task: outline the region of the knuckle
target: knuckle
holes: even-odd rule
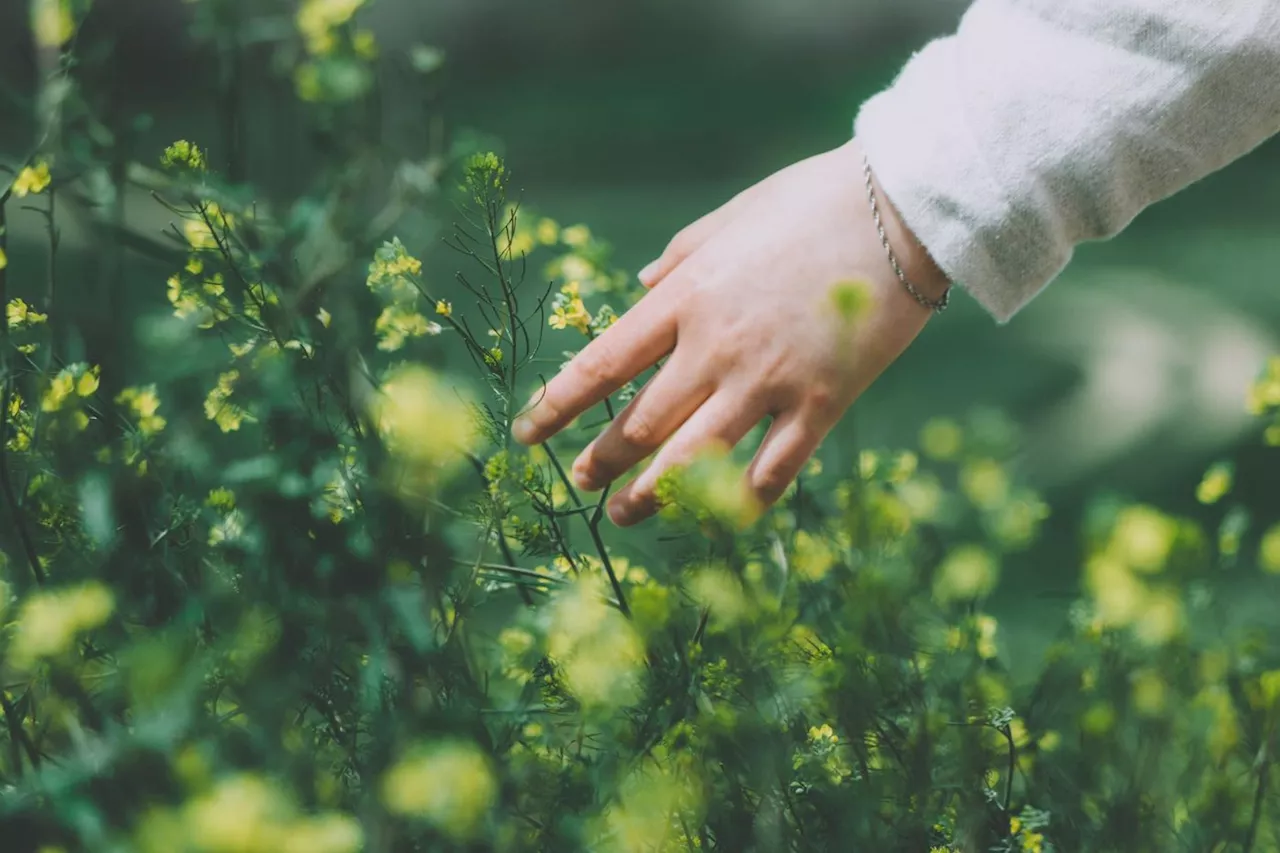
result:
[[[581,357],[574,362],[579,376],[593,389],[614,384],[618,381],[618,360],[613,348],[605,342],[606,338],[599,338],[592,343],[593,348],[585,351]]]
[[[691,228],[687,227],[676,234],[669,243],[666,249],[666,254],[675,259],[682,259],[690,255],[696,248],[696,238]]]
[[[655,447],[659,440],[656,427],[653,420],[645,414],[639,411],[634,411],[626,416],[620,425],[620,436],[625,444],[645,448]]]
[[[817,413],[828,414],[835,410],[838,405],[838,395],[836,389],[828,383],[821,381],[817,381],[810,384],[804,393],[804,400],[807,408]]]

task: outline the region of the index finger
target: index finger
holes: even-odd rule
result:
[[[565,427],[576,417],[611,394],[673,349],[676,342],[676,333],[674,289],[665,288],[647,294],[630,310],[574,357],[535,399],[532,408],[517,419],[512,428],[514,438],[523,444],[531,445],[543,442]]]

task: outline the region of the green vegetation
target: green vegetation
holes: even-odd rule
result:
[[[1233,466],[1212,466],[1196,494],[1205,517],[1183,518],[1132,501],[1096,501],[1085,520],[1083,584],[1069,621],[1032,678],[1009,675],[1000,623],[985,607],[1006,564],[1035,543],[1050,509],[1012,470],[1018,430],[990,411],[930,422],[910,447],[862,449],[852,467],[826,471],[817,459],[777,507],[764,513],[747,498],[734,455],[711,455],[663,480],[663,519],[624,539],[603,518],[604,497],[579,494],[565,474],[568,459],[637,389],[629,386],[553,443],[527,451],[509,441],[511,423],[544,379],[639,296],[592,231],[522,211],[500,158],[458,141],[403,160],[381,147],[376,112],[388,68],[434,78],[440,57],[427,47],[390,57],[362,24],[363,0],[198,0],[187,5],[194,38],[218,58],[221,84],[218,143],[183,140],[133,159],[126,145],[130,123],[98,89],[110,34],[95,33],[87,2],[35,0],[32,31],[47,74],[31,107],[38,143],[0,176],[0,529],[0,836],[5,850],[236,853],[487,850],[608,851],[1201,851],[1255,853],[1280,849],[1280,624],[1231,612],[1215,590],[1224,572],[1248,577],[1259,597],[1280,594],[1280,530],[1233,501]],[[238,111],[249,54],[274,58],[309,124],[311,183],[290,198],[260,196],[246,181],[247,128]],[[127,322],[88,327],[68,302],[99,297],[61,265],[61,205],[82,209],[109,300],[145,293]],[[1280,359],[1265,367],[1246,401],[1266,442],[1280,445]],[[131,229],[122,199],[144,189],[173,221],[163,243]],[[48,225],[44,258],[11,256],[4,225],[22,215]],[[863,294],[849,286],[832,294],[843,314],[857,314]],[[427,252],[458,269],[456,279],[434,280]]]

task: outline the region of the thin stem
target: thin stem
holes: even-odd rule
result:
[[[603,508],[607,494],[607,490],[602,496],[587,524],[589,532],[619,604],[619,610],[630,619],[631,612],[622,587],[614,569],[599,529],[604,512]],[[555,470],[566,487],[572,499],[579,508],[584,506],[558,458],[549,444],[542,445]]]
[[[1252,853],[1265,809],[1265,803],[1268,793],[1270,773],[1273,761],[1272,749],[1274,736],[1274,725],[1272,731],[1263,745],[1260,758],[1259,779],[1255,792],[1250,823],[1242,850],[1245,853]]]

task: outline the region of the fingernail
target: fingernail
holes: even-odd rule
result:
[[[512,427],[512,435],[519,442],[526,445],[533,444],[536,434],[536,426],[530,418],[522,416],[516,419]]]
[[[575,468],[572,474],[573,480],[578,489],[589,492],[598,491],[600,486],[595,483],[594,479],[590,477],[586,471]]]
[[[611,502],[607,505],[606,509],[610,519],[616,526],[623,527],[630,526],[634,520],[634,514],[633,510],[630,506],[617,502]]]
[[[659,268],[660,258],[650,263],[646,266],[638,273],[637,277],[641,283],[647,287],[651,287]]]

